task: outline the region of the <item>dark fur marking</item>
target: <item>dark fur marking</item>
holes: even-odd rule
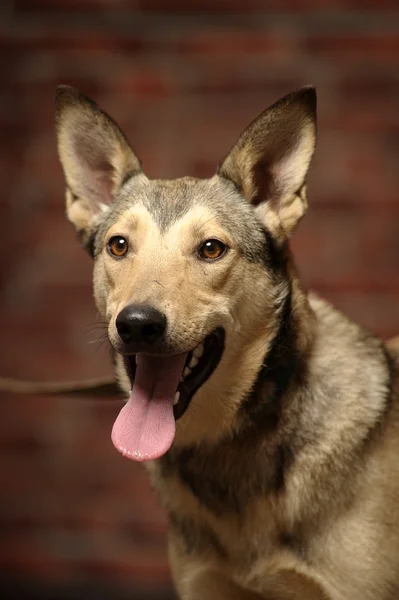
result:
[[[284,488],[285,484],[285,479],[286,473],[290,466],[292,465],[294,457],[291,449],[288,445],[282,444],[277,447],[275,455],[275,469],[273,486],[275,491],[278,492]]]
[[[121,184],[120,185],[120,189],[133,177],[137,175],[139,173],[135,173],[131,171],[127,173],[122,180]]]
[[[150,197],[146,197],[143,202],[146,208],[152,216],[162,233],[164,233],[177,221],[187,213],[192,204],[189,198],[188,189],[181,186],[179,196],[173,198],[173,202],[170,201],[169,196],[172,190],[166,185],[159,184],[158,188],[155,187]]]
[[[79,198],[72,190],[69,186],[66,186],[68,191],[70,192],[72,198],[72,202],[74,202],[78,200],[79,200]]]
[[[299,187],[295,193],[294,195],[298,196],[302,201],[305,201],[305,193],[304,195],[305,189],[305,182],[303,182]]]
[[[208,552],[211,547],[219,557],[226,559],[228,555],[227,551],[210,528],[197,524],[193,519],[179,516],[173,512],[169,512],[169,519],[170,527],[179,535],[185,546],[187,554],[203,554]]]
[[[204,444],[199,447],[195,446],[170,451],[160,459],[162,476],[167,477],[176,474],[184,485],[189,489],[202,505],[206,507],[215,514],[221,515],[227,512],[240,513],[247,503],[249,498],[254,496],[259,488],[259,484],[255,483],[252,479],[258,475],[250,470],[253,450],[252,441],[244,447],[240,440],[230,439],[219,442],[215,447]]]
[[[87,251],[91,258],[95,258],[96,254],[96,238],[99,231],[99,226],[89,229],[84,229],[77,231],[77,236],[80,243],[83,248]]]
[[[369,430],[367,436],[364,440],[365,445],[360,448],[364,451],[364,447],[371,442],[382,435],[389,420],[389,416],[393,405],[395,394],[395,382],[397,378],[398,371],[397,362],[391,354],[383,342],[380,342],[380,350],[387,369],[387,386],[384,400],[385,400],[384,404],[381,410],[380,418],[375,423]],[[367,332],[367,336],[373,338],[373,336]]]
[[[296,346],[296,325],[291,306],[291,288],[285,299],[281,312],[278,330],[268,353],[265,358],[252,392],[242,406],[241,411],[244,417],[248,418],[254,428],[260,428],[264,432],[276,429],[281,419],[282,401],[284,394],[293,380],[294,376],[304,371],[300,354]],[[279,492],[284,488],[286,474],[294,460],[293,452],[287,443],[277,445],[274,456],[274,471],[271,481],[274,492]]]
[[[176,463],[181,480],[188,487],[201,503],[217,514],[222,514],[226,509],[236,513],[240,511],[240,503],[238,497],[239,490],[235,488],[236,478],[232,473],[237,465],[228,465],[223,459],[223,442],[214,449],[192,447],[181,450],[178,454]]]
[[[170,452],[160,459],[162,476],[167,477],[176,472],[182,482],[202,504],[215,514],[222,515],[228,512],[239,514],[245,512],[249,499],[253,499],[257,496],[272,493],[278,493],[284,485],[286,471],[293,462],[292,452],[288,446],[281,444],[274,448],[261,445],[264,437],[264,428],[259,428],[255,431],[248,429],[232,439],[222,441],[215,446],[190,447]],[[260,447],[263,447],[263,469],[253,470],[253,465],[259,458]]]
[[[90,232],[84,247],[92,258],[96,257],[95,256],[95,242],[98,231],[97,227]]]
[[[307,563],[307,550],[303,541],[298,533],[288,533],[284,531],[280,533],[279,542],[283,547],[288,549],[299,558]]]
[[[282,396],[286,390],[298,368],[299,358],[299,353],[296,348],[296,326],[292,312],[291,299],[291,288],[286,297],[280,314],[278,329],[270,348],[264,360],[252,392],[241,409],[257,424],[260,418],[265,426],[268,422],[274,427],[279,420],[280,402]],[[268,393],[264,394],[266,388]],[[267,401],[262,400],[267,397]]]
[[[264,238],[264,250],[262,258],[262,261],[266,268],[274,273],[285,273],[288,259],[288,243],[286,240],[280,248],[268,229],[265,227],[262,231]]]
[[[389,352],[385,345],[381,343],[381,348],[386,363],[389,380],[388,381],[385,408],[386,406],[386,413],[388,413],[392,405],[394,392],[394,385],[397,378],[397,370],[398,372],[397,364],[393,356]]]

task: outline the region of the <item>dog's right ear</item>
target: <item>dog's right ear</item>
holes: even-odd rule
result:
[[[92,101],[77,90],[68,86],[58,86],[56,94],[55,109],[58,150],[66,181],[67,216],[75,226],[84,244],[88,243],[91,233],[100,220],[101,216],[115,199],[120,188],[127,179],[141,172],[141,164],[129,145],[126,138],[115,122]]]

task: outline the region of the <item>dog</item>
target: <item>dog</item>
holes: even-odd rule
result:
[[[168,516],[170,565],[177,592],[181,600],[257,600],[393,600],[399,598],[399,427],[398,370],[393,351],[317,296],[303,290],[289,247],[290,236],[307,209],[306,180],[316,142],[316,91],[311,85],[278,100],[247,127],[210,179],[149,180],[124,134],[112,119],[91,100],[73,88],[61,85],[56,92],[56,128],[59,154],[66,181],[67,215],[94,261],[94,297],[114,351],[117,380],[128,398],[112,429],[112,442],[123,455],[144,463]]]

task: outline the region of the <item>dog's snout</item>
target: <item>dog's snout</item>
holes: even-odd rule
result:
[[[129,305],[122,310],[117,317],[116,322],[116,326],[119,336],[126,345],[132,345],[136,344],[143,345],[151,345],[162,340],[166,329],[167,320],[165,315],[153,307],[148,305]]]

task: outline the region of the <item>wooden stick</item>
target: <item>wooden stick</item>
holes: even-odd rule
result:
[[[26,381],[10,378],[0,378],[0,391],[18,394],[47,395],[74,395],[90,397],[117,397],[122,395],[120,390],[114,378],[109,377],[107,378],[96,378],[84,380],[72,381],[50,381],[46,382],[32,381]]]

